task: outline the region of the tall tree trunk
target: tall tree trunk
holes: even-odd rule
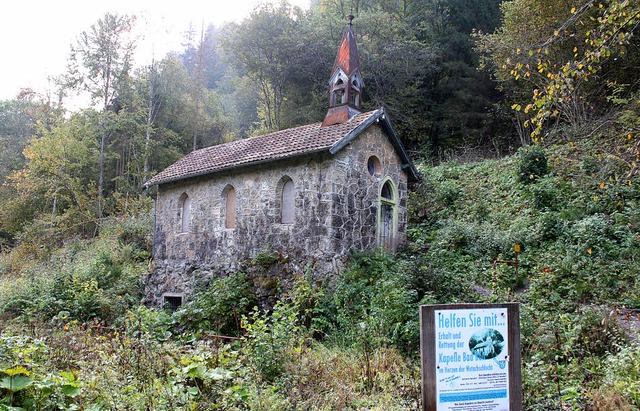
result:
[[[195,113],[193,135],[193,150],[197,150],[197,141],[200,117],[200,111],[201,93],[204,86],[204,64],[203,60],[204,46],[204,21],[201,27],[201,36],[198,51],[198,58],[195,70],[195,82],[194,86],[195,92]]]
[[[153,58],[152,58],[149,88],[148,101],[148,108],[146,129],[145,138],[145,151],[144,156],[145,156],[143,172],[143,183],[147,182],[149,171],[149,164],[150,152],[149,154],[150,147],[152,126],[154,117],[154,99],[156,75],[155,66],[155,62]]]
[[[109,92],[111,84],[110,79],[111,72],[110,71],[110,66],[107,66],[105,78],[106,78],[103,91],[103,109],[101,123],[101,143],[99,165],[98,194],[97,206],[98,218],[99,219],[103,218],[103,204],[104,194],[103,190],[104,184],[104,172],[105,154],[107,134],[107,126],[105,122],[109,103]]]
[[[98,214],[98,218],[103,218],[103,202],[104,194],[103,195],[104,178],[105,149],[106,143],[107,133],[106,126],[103,122],[102,127],[101,146],[100,151],[99,168],[98,191],[97,210]]]

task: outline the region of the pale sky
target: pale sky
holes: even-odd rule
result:
[[[180,51],[184,33],[191,22],[198,31],[203,24],[213,23],[218,26],[227,21],[240,21],[249,14],[254,7],[265,0],[59,0],[4,0],[0,15],[0,100],[14,99],[21,88],[29,87],[40,93],[48,89],[47,77],[62,74],[65,70],[70,47],[80,32],[85,31],[107,12],[134,15],[138,17],[136,25],[138,33],[143,34],[144,38],[138,42],[138,51],[135,64],[141,65],[150,63],[152,54],[159,60],[170,50]],[[308,9],[309,0],[289,0],[289,3]]]

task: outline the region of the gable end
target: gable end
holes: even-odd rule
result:
[[[352,141],[374,123],[379,123],[389,138],[394,148],[402,161],[402,168],[405,169],[411,181],[419,181],[419,174],[415,166],[408,155],[388,118],[385,110],[381,108],[352,130],[343,138],[335,143],[329,150],[331,154],[335,154]]]

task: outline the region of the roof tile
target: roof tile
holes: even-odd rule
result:
[[[308,153],[328,150],[335,144],[344,138],[366,120],[380,113],[380,109],[369,112],[358,114],[345,123],[322,127],[320,122],[279,131],[264,135],[240,140],[196,150],[188,154],[158,174],[146,183],[146,187],[170,182],[261,162],[278,160]]]

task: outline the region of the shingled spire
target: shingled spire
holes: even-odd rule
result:
[[[357,47],[352,25],[353,15],[348,15],[349,22],[347,27],[344,31],[342,40],[334,63],[331,77],[329,83],[330,98],[329,101],[329,109],[321,126],[327,126],[340,123],[344,123],[357,114],[361,113],[362,103],[362,94],[364,85],[360,71],[360,65]]]

